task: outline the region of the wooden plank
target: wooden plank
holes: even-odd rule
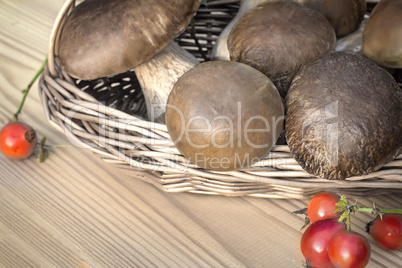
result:
[[[12,161],[0,155],[0,267],[253,267],[302,267],[303,260],[298,244],[303,233],[299,230],[303,223],[302,217],[291,216],[290,212],[308,205],[306,200],[282,200],[240,197],[211,196],[183,193],[167,193],[102,161],[99,157],[86,150],[69,145],[68,139],[47,124],[35,84],[28,98],[20,119],[32,125],[41,137],[46,135],[49,144],[65,144],[65,147],[50,149],[50,157],[42,164],[37,163],[35,157],[22,161]],[[4,124],[15,111],[22,96],[20,90],[25,87],[41,63],[46,53],[51,27],[63,0],[0,0],[0,123]],[[369,267],[397,267],[402,257],[400,251],[395,252],[385,251],[373,244],[373,252]],[[378,207],[402,207],[402,197],[394,195],[363,198],[358,202],[369,207],[374,200]],[[364,223],[371,219],[371,215],[357,214],[353,219],[356,230],[363,233]]]

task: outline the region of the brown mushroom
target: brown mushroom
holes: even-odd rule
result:
[[[177,36],[183,32],[198,8],[202,0],[182,0],[173,2],[154,0],[86,0],[74,8],[67,18],[60,33],[58,53],[63,67],[70,76],[84,80],[89,80],[101,77],[115,75],[135,68],[136,73],[143,89],[149,114],[154,111],[154,117],[160,117],[164,109],[153,111],[152,106],[154,100],[166,100],[175,80],[184,72],[199,62],[188,53],[173,44],[167,52],[162,50]],[[166,61],[177,67],[174,72],[166,72]],[[159,63],[152,63],[152,59],[158,53],[165,53],[158,56]],[[156,73],[164,73],[164,78],[152,79]],[[171,62],[178,59],[179,63]],[[151,64],[151,70],[146,66]],[[174,74],[175,78],[170,77]]]
[[[306,6],[316,10],[323,14],[326,17],[333,27],[338,38],[345,36],[350,33],[356,30],[359,26],[364,17],[366,9],[366,0],[295,0],[300,3]]]
[[[270,1],[279,1],[277,0],[241,0],[239,9],[236,15],[230,22],[222,31],[217,39],[215,44],[211,52],[211,58],[214,60],[230,60],[229,52],[227,46],[227,39],[229,34],[231,30],[235,24],[244,14],[246,12],[259,4]]]
[[[373,10],[368,20],[363,33],[363,42],[362,51],[364,56],[372,60],[381,66],[391,68],[402,68],[402,1],[398,0],[381,0]]]
[[[166,114],[166,123],[168,131],[178,150],[182,154],[194,164],[206,169],[226,171],[238,169],[247,168],[263,158],[270,150],[278,138],[283,127],[284,109],[282,101],[277,90],[270,79],[256,69],[241,63],[229,61],[209,61],[201,64],[188,71],[178,80],[169,96]]]
[[[339,38],[347,35],[355,31],[358,27],[363,19],[366,8],[366,0],[292,0],[294,1],[316,10],[323,14],[329,21],[333,27],[336,34]],[[277,1],[288,1],[286,0],[241,0],[238,12],[231,22],[226,26],[220,34],[212,51],[211,55],[214,60],[230,60],[230,56],[227,47],[227,39],[230,32],[235,23],[243,16],[246,11],[262,3]]]
[[[287,115],[285,126],[286,137],[290,149],[294,157],[307,172],[326,179],[343,179],[353,176],[362,175],[377,170],[397,156],[402,145],[402,92],[395,80],[388,72],[360,55],[344,52],[331,52],[302,67],[294,79],[290,88],[286,99]]]
[[[287,90],[293,77],[301,66],[313,60],[322,54],[335,49],[336,36],[333,28],[325,17],[320,13],[295,2],[283,2],[266,2],[251,9],[242,16],[234,26],[228,37],[228,47],[231,60],[241,62],[250,65],[268,76],[274,83],[280,92],[283,98],[286,94]]]

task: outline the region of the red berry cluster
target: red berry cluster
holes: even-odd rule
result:
[[[307,214],[308,218],[311,223],[304,232],[301,241],[301,249],[302,253],[306,259],[308,265],[316,268],[335,267],[351,267],[355,268],[360,267],[365,267],[369,261],[371,253],[371,247],[368,239],[359,233],[350,230],[350,212],[359,211],[369,212],[378,214],[374,220],[367,224],[366,230],[381,247],[391,250],[397,250],[402,248],[402,213],[399,209],[387,209],[361,208],[355,205],[349,205],[345,197],[332,193],[326,192],[317,195],[311,199],[307,209]],[[394,211],[398,213],[384,213],[389,211]]]

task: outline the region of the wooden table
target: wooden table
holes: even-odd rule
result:
[[[50,148],[49,158],[43,163],[37,163],[35,156],[23,161],[12,161],[0,155],[0,267],[227,267],[303,267],[303,259],[299,247],[301,233],[300,229],[304,221],[302,217],[292,216],[289,212],[305,207],[309,200],[287,200],[240,197],[210,196],[185,193],[168,193],[140,180],[129,178],[116,168],[106,164],[90,152],[70,145],[66,138],[47,123],[35,84],[29,95],[20,119],[32,125],[41,137],[46,136],[49,144],[66,146]],[[22,96],[21,89],[27,85],[46,55],[50,31],[57,13],[63,4],[63,0],[0,0],[0,121],[2,126],[16,110]],[[398,267],[402,262],[402,251],[387,252],[372,243],[372,256],[369,267]],[[374,201],[378,207],[402,207],[402,196],[389,195],[358,200],[361,205],[371,206]],[[362,233],[364,225],[373,216],[357,213],[353,220],[355,230]]]

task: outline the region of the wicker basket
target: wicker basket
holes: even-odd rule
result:
[[[291,155],[286,145],[275,146],[269,155],[250,169],[230,172],[217,172],[201,169],[191,164],[179,153],[170,139],[165,125],[151,122],[142,119],[145,112],[145,105],[141,90],[133,72],[124,73],[111,78],[106,78],[90,81],[80,81],[73,79],[60,68],[59,60],[55,54],[59,31],[68,13],[76,3],[70,0],[65,2],[54,24],[49,47],[48,63],[39,83],[39,90],[45,113],[50,124],[66,135],[69,140],[75,145],[86,148],[97,154],[106,162],[122,169],[129,176],[142,179],[170,192],[187,192],[236,196],[245,195],[272,198],[306,198],[319,192],[329,190],[357,196],[368,196],[395,192],[402,193],[402,155],[378,171],[364,176],[355,177],[340,181],[320,179],[305,172]],[[207,1],[207,6],[202,6],[196,16],[193,24],[175,41],[202,61],[208,60],[214,43],[220,32],[236,14],[240,1],[223,0]]]

